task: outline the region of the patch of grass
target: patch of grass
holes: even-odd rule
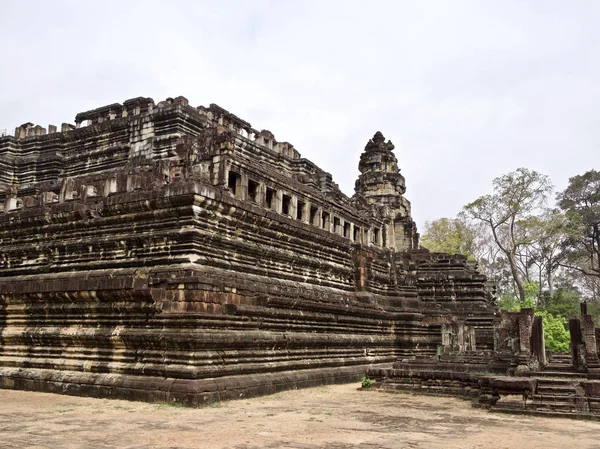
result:
[[[216,401],[209,401],[205,403],[200,407],[216,408],[218,408],[222,407],[221,403]]]
[[[156,404],[156,407],[160,409],[167,408],[182,408],[186,406],[182,403],[175,400],[174,400],[170,402],[164,402]]]
[[[177,401],[173,401],[166,404],[167,405],[170,407],[178,408],[182,408],[185,407],[185,404],[182,403]]]

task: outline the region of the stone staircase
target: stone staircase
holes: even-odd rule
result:
[[[572,362],[572,356],[568,353],[560,353],[558,354],[554,354],[549,362],[543,370],[537,371],[532,375],[536,377],[554,377],[578,379],[581,378],[586,378],[586,374],[575,371]]]
[[[545,416],[580,417],[584,414],[589,418],[593,418],[588,414],[590,407],[581,383],[587,379],[586,374],[574,370],[570,354],[555,354],[544,369],[532,373],[531,377],[537,378],[535,393],[528,396],[509,395],[500,399],[491,409],[502,412],[536,414]],[[592,417],[599,420],[600,417]]]
[[[520,413],[534,415],[559,417],[580,418],[584,417],[588,419],[600,420],[600,416],[596,415],[589,415],[589,409],[588,398],[585,397],[585,393],[577,380],[552,378],[538,378],[536,391],[533,395],[520,397],[516,395],[510,395],[504,396],[489,409],[499,412],[512,413]]]
[[[569,354],[554,354],[543,370],[529,372],[530,376],[509,376],[486,369],[484,354],[444,355],[438,359],[404,359],[393,364],[392,368],[369,369],[368,377],[376,380],[381,389],[391,391],[409,391],[424,394],[456,396],[472,400],[472,406],[498,412],[557,417],[585,419],[600,421],[600,380],[589,379],[587,374],[575,371]]]
[[[578,383],[568,379],[559,379],[539,378],[536,393],[532,398],[532,408],[538,411],[547,411],[563,413],[573,413],[578,411],[582,411],[581,401],[583,395],[577,395],[577,387]]]

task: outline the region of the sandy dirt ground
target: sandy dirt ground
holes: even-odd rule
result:
[[[600,448],[600,423],[562,419],[555,419],[497,414],[471,408],[469,403],[458,399],[358,390],[358,383],[284,392],[270,396],[226,402],[194,409],[165,404],[152,404],[113,400],[83,398],[22,391],[0,390],[0,448],[62,448],[145,448],[224,448],[247,449],[271,448],[315,449],[462,448]]]

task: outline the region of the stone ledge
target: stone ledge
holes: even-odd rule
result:
[[[271,394],[282,391],[337,383],[358,382],[369,367],[384,367],[390,364],[362,365],[328,368],[300,370],[272,373],[251,374],[218,378],[187,380],[183,379],[87,373],[83,372],[31,369],[20,369],[0,368],[0,388],[46,392],[69,395],[132,400],[134,401],[180,403],[190,406],[198,406],[210,402]]]

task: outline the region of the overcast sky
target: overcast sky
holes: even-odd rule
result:
[[[0,129],[11,129],[27,121],[44,126],[74,121],[76,113],[139,96],[149,96],[158,101],[183,94],[195,106],[216,103],[261,129],[271,129],[278,141],[289,141],[306,157],[331,173],[345,194],[352,195],[360,152],[377,129],[393,141],[417,223],[422,231],[426,220],[455,216],[465,204],[490,191],[493,178],[523,166],[550,175],[558,191],[565,187],[569,177],[600,166],[600,1],[514,1],[510,0],[382,1],[321,0],[239,1],[6,1],[1,1],[0,40],[3,48],[0,65]]]

